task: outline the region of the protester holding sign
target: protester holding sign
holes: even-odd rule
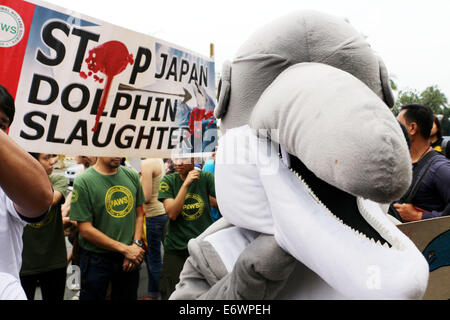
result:
[[[139,272],[138,267],[142,261],[144,256],[141,239],[143,223],[142,206],[145,200],[141,184],[137,173],[133,170],[120,165],[121,158],[99,157],[95,165],[77,177],[74,183],[70,213],[70,219],[78,222],[80,235],[79,242],[81,249],[81,287],[80,300],[104,300],[110,281],[112,286],[111,299],[116,300],[136,300],[139,281]]]
[[[4,132],[9,126],[13,120],[15,109],[14,100],[6,89],[0,84],[0,121],[2,125],[0,132],[0,175],[0,273],[6,273],[14,277],[17,281],[2,282],[9,277],[0,277],[0,284],[0,299],[5,298],[1,296],[4,289],[8,285],[8,292],[14,291],[17,298],[26,299],[24,292],[19,283],[19,273],[22,262],[21,254],[23,245],[22,240],[23,227],[28,223],[37,223],[44,219],[52,202],[53,192],[51,184],[42,166],[30,155],[10,139]]]

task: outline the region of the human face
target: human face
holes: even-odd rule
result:
[[[405,117],[407,110],[402,110],[399,114],[398,113],[397,120],[404,125],[407,130],[412,142],[415,136],[417,135],[418,131],[418,127],[416,123],[414,122],[412,122],[408,123]]]
[[[57,161],[58,161],[57,156],[58,155],[40,153],[38,159],[39,163],[40,163],[48,175],[50,175],[53,171],[54,166]]]
[[[406,110],[403,110],[398,114],[397,119],[400,123],[402,123],[408,130],[408,125],[406,121],[405,116]]]
[[[0,109],[0,129],[6,132],[10,124],[10,120],[8,116],[2,111]]]
[[[119,167],[121,164],[121,159],[123,158],[117,157],[102,157],[101,160],[105,166],[111,169],[115,169]]]
[[[173,160],[175,170],[182,176],[186,176],[189,172],[190,171],[194,169],[194,158],[179,158]]]
[[[433,125],[430,135],[430,137],[436,136],[436,135],[438,131],[438,129],[435,121],[433,121]]]

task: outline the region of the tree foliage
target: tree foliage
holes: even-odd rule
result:
[[[436,86],[431,86],[420,92],[414,89],[402,90],[398,91],[398,96],[395,104],[392,110],[396,116],[399,112],[401,106],[408,104],[417,103],[429,106],[435,114],[442,114],[443,116],[441,124],[442,130],[443,135],[450,135],[450,109],[448,104],[448,100],[444,93],[441,92],[439,88],[435,85]]]

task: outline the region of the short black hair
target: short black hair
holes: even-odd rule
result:
[[[419,129],[419,134],[425,139],[429,139],[431,131],[433,126],[434,116],[433,112],[429,106],[420,104],[409,104],[401,107],[401,111],[406,110],[405,115],[404,113],[405,118],[408,123],[415,122]]]
[[[10,126],[12,122],[14,117],[15,111],[15,106],[13,97],[11,95],[5,87],[0,84],[0,111],[3,111],[5,114],[9,119],[9,124]]]

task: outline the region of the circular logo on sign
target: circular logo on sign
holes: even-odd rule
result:
[[[185,198],[182,214],[183,218],[190,221],[198,219],[202,214],[204,209],[204,203],[202,199],[199,195],[190,193],[188,193]]]
[[[112,186],[107,192],[105,198],[105,206],[108,213],[112,216],[116,218],[122,218],[128,215],[133,207],[134,199],[131,192],[128,188],[121,186]]]
[[[23,20],[17,12],[9,7],[0,5],[0,47],[11,47],[16,45],[21,41],[23,37],[25,32],[25,28]]]

